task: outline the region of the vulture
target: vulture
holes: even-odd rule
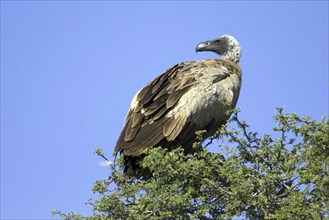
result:
[[[235,108],[239,96],[241,84],[241,70],[238,64],[241,56],[241,49],[239,43],[233,36],[228,35],[224,35],[215,39],[199,43],[196,47],[196,52],[211,51],[221,57],[202,60],[196,60],[179,63],[168,69],[137,92],[132,101],[125,120],[122,132],[119,137],[114,150],[114,156],[120,152],[124,158],[124,173],[137,172],[141,169],[138,164],[145,155],[144,151],[150,148],[160,146],[169,150],[179,146],[182,146],[186,154],[193,152],[192,145],[197,140],[195,132],[201,130],[205,130],[203,138],[208,138],[218,130],[220,126],[226,123],[230,116],[227,111]]]

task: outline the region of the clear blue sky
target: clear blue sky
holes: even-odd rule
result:
[[[328,1],[274,1],[268,2],[254,1],[220,2],[212,1],[188,2],[170,2],[54,1],[1,1],[1,219],[51,219],[51,211],[56,208],[65,212],[73,211],[91,214],[91,207],[84,203],[90,198],[95,198],[90,189],[95,180],[108,177],[108,169],[99,165],[101,159],[91,153],[98,147],[102,147],[107,154],[111,156],[131,100],[135,92],[166,69],[179,62],[214,57],[212,53],[195,53],[195,44],[226,34],[231,34],[237,38],[243,49],[241,64],[243,72],[243,85],[238,105],[242,112],[240,117],[249,123],[252,129],[264,133],[271,133],[274,122],[272,118],[276,106],[285,106],[287,113],[291,111],[318,119],[328,114]]]

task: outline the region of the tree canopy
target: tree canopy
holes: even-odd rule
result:
[[[96,181],[92,188],[93,192],[99,194],[99,199],[87,202],[93,207],[93,216],[88,216],[77,213],[63,213],[54,209],[53,214],[58,215],[64,219],[87,219],[91,220],[108,219],[231,219],[235,217],[242,217],[246,219],[324,219],[329,218],[329,122],[327,118],[317,121],[307,117],[301,117],[293,113],[284,113],[282,108],[278,108],[274,117],[276,124],[272,134],[260,135],[256,132],[251,131],[246,122],[239,120],[238,111],[234,111],[228,124],[220,129],[210,140],[202,142],[202,131],[198,132],[200,142],[193,144],[196,150],[194,154],[185,155],[182,148],[178,148],[171,151],[159,147],[146,151],[147,155],[140,166],[150,171],[150,175],[146,177],[127,177],[122,172],[123,157],[119,157],[109,166],[110,172],[108,179]],[[216,152],[210,152],[207,148],[215,139],[220,140]],[[100,148],[95,152],[102,157],[107,158]]]

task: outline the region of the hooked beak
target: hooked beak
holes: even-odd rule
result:
[[[218,45],[213,41],[207,41],[199,43],[196,47],[196,52],[211,51],[216,52],[218,47]]]

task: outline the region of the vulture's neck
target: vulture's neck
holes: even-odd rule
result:
[[[224,60],[232,61],[236,63],[239,63],[241,55],[241,50],[239,46],[237,45],[233,45],[226,53],[222,54],[221,59]]]

